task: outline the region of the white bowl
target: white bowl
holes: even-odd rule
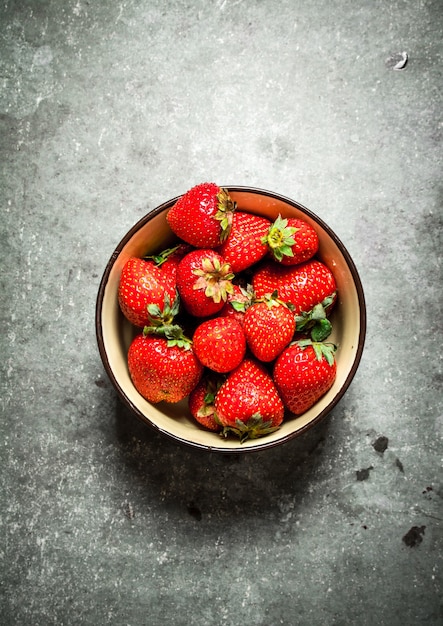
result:
[[[333,332],[329,339],[339,346],[336,354],[337,374],[333,386],[317,403],[301,416],[287,415],[280,429],[264,437],[242,443],[232,438],[224,438],[199,426],[189,413],[186,399],[176,404],[161,403],[154,405],[143,398],[136,390],[131,380],[127,365],[127,351],[136,331],[120,312],[117,295],[120,275],[125,262],[132,256],[142,257],[168,247],[177,239],[167,224],[166,217],[168,210],[178,198],[171,199],[150,212],[134,225],[118,244],[107,265],[100,284],[96,308],[96,331],[99,350],[105,368],[109,377],[122,400],[143,422],[177,442],[202,449],[227,453],[239,453],[263,450],[286,442],[300,435],[320,422],[344,395],[356,372],[362,355],[366,330],[366,310],[363,290],[357,270],[347,250],[331,228],[313,213],[298,203],[276,193],[250,187],[226,186],[232,198],[236,201],[239,209],[267,217],[273,221],[280,213],[283,217],[295,217],[303,219],[312,224],[318,233],[320,242],[318,256],[333,272],[337,284],[338,300],[331,317]]]

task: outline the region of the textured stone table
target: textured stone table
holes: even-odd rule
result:
[[[394,1],[150,0],[4,0],[0,3],[2,268],[0,622],[6,626],[159,625],[442,625],[443,472],[442,341],[442,50],[443,8],[440,0]],[[326,421],[310,434],[264,454],[224,457],[183,448],[151,432],[122,406],[104,372],[96,346],[94,320],[96,294],[105,265],[121,237],[143,214],[202,180],[272,189],[300,201],[332,226],[355,259],[365,290],[368,314],[367,342],[361,365],[348,392]]]

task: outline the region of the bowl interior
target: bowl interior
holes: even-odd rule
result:
[[[280,214],[284,217],[296,217],[304,219],[313,225],[319,236],[320,243],[318,258],[329,266],[335,277],[338,290],[338,301],[332,314],[333,332],[329,340],[337,344],[337,375],[333,386],[319,402],[299,418],[288,414],[279,430],[260,439],[247,441],[241,444],[233,439],[225,439],[200,427],[193,419],[188,410],[186,400],[176,404],[161,403],[154,405],[145,400],[135,389],[130,379],[126,357],[130,343],[137,331],[124,318],[119,308],[117,296],[120,274],[125,263],[132,256],[142,256],[156,252],[173,244],[175,239],[166,221],[167,212],[177,199],[170,200],[141,219],[122,240],[109,261],[102,280],[98,296],[96,321],[98,342],[101,356],[108,375],[122,398],[140,418],[154,428],[180,442],[198,447],[225,452],[237,452],[259,450],[279,444],[300,434],[323,418],[341,398],[352,380],[360,360],[364,342],[366,319],[364,297],[358,273],[348,253],[341,242],[326,224],[302,205],[276,194],[257,189],[238,187],[227,187],[239,209],[265,216],[273,220]]]

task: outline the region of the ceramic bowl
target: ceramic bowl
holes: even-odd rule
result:
[[[242,443],[232,438],[224,438],[199,426],[189,413],[186,400],[176,404],[161,403],[154,405],[145,400],[136,390],[131,381],[127,365],[127,351],[136,330],[125,319],[120,311],[117,296],[120,274],[127,259],[132,256],[142,257],[168,247],[174,243],[175,238],[166,221],[167,210],[176,202],[177,198],[171,199],[150,212],[134,225],[118,244],[105,269],[98,292],[96,311],[96,331],[99,350],[106,372],[124,403],[146,424],[177,442],[201,449],[226,453],[243,453],[263,450],[286,442],[302,434],[320,422],[333,408],[346,392],[357,370],[363,350],[366,328],[366,312],[363,290],[357,270],[345,247],[331,228],[312,212],[298,203],[276,193],[250,187],[228,186],[231,197],[237,202],[238,208],[274,220],[278,215],[301,218],[312,224],[318,233],[320,242],[318,258],[330,267],[335,277],[338,290],[338,301],[332,313],[333,332],[329,339],[339,346],[336,354],[337,376],[332,388],[314,406],[301,416],[287,415],[279,430],[264,437]]]

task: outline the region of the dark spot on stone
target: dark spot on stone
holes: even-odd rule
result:
[[[375,451],[380,453],[383,454],[388,447],[389,442],[388,438],[384,436],[380,436],[375,440],[373,444],[372,444]]]
[[[308,451],[308,456],[311,455],[321,455],[324,449],[325,445],[325,438],[321,437],[318,441],[317,440],[311,450]]]
[[[366,525],[362,525],[362,528],[366,530],[367,528],[368,530],[368,526]]]
[[[415,547],[421,543],[423,539],[422,535],[424,535],[426,526],[417,527],[419,526],[413,526],[402,538],[403,542],[409,547]]]
[[[397,458],[396,459],[395,463],[399,470],[403,473],[404,473],[404,470],[402,462]]]
[[[126,517],[131,520],[134,519],[135,515],[134,509],[131,503],[127,501],[125,501],[122,506],[123,512]]]
[[[107,383],[104,379],[100,378],[99,378],[94,381],[97,387],[102,388],[103,388],[107,387]]]
[[[201,521],[202,517],[202,514],[200,510],[193,502],[189,503],[187,507],[188,513],[198,521]]]
[[[372,465],[370,467],[356,471],[356,475],[357,481],[363,481],[368,479],[370,474],[369,475],[370,471],[374,469]]]
[[[433,496],[434,491],[432,486],[427,486],[422,492],[422,493],[427,499],[431,500]]]

